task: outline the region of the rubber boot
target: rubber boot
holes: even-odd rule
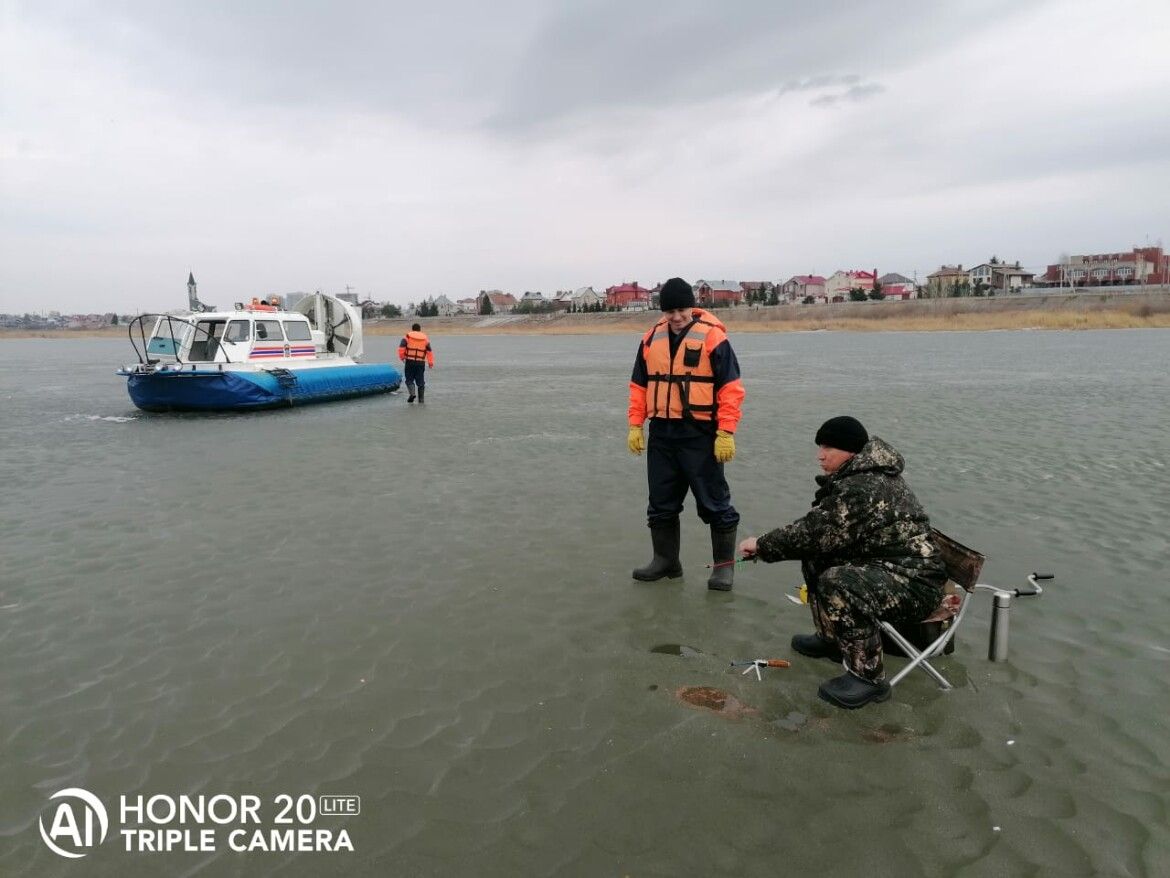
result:
[[[633,578],[640,581],[655,581],[665,578],[677,578],[682,576],[683,570],[679,560],[680,542],[680,522],[676,519],[671,522],[656,524],[650,528],[653,548],[653,557],[650,563],[643,567],[637,568],[632,573]]]
[[[872,702],[883,702],[891,696],[891,687],[883,681],[871,681],[863,679],[850,672],[846,673],[828,680],[818,686],[818,694],[820,698],[836,706],[848,709],[856,709]]]
[[[826,658],[839,663],[843,657],[841,649],[835,642],[827,640],[818,633],[804,635],[795,635],[791,640],[791,646],[797,652],[803,655],[815,658]]]
[[[407,382],[406,386],[408,390],[409,395],[407,401],[409,403],[413,403],[416,397],[415,394],[416,393],[415,386],[414,382]]]
[[[712,559],[714,563],[723,565],[714,568],[712,574],[708,580],[708,586],[709,590],[730,591],[733,585],[734,571],[734,563],[736,548],[737,526],[721,530],[712,524],[711,529]]]
[[[418,388],[418,404],[424,404],[425,388],[421,384]]]

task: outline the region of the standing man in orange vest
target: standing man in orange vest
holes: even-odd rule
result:
[[[723,465],[735,455],[734,434],[739,421],[744,393],[737,358],[728,340],[724,326],[715,316],[697,307],[693,289],[685,280],[676,277],[666,281],[660,293],[661,320],[645,334],[639,346],[630,383],[628,448],[636,456],[647,450],[649,501],[647,513],[654,554],[650,564],[632,571],[635,579],[647,581],[681,577],[679,517],[688,488],[693,493],[700,519],[710,526],[714,568],[707,588],[726,592],[732,589],[738,514],[732,503]],[[648,447],[641,427],[648,418],[650,422]]]
[[[405,363],[405,381],[409,394],[407,402],[412,404],[416,398],[416,385],[418,402],[423,405],[425,394],[425,368],[434,368],[434,356],[428,337],[421,330],[420,323],[413,323],[411,330],[400,342],[398,350],[399,359]]]

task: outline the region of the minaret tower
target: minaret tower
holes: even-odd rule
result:
[[[196,284],[193,273],[189,273],[189,279],[187,284],[189,303],[189,309],[193,312],[198,313],[211,311],[215,310],[214,306],[203,304],[198,300]]]

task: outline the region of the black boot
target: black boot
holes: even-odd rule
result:
[[[418,403],[423,405],[424,401],[425,391],[425,387],[420,385],[418,388]]]
[[[413,403],[416,397],[415,394],[415,386],[412,382],[408,382],[406,386],[408,390],[409,395],[407,401],[409,403]]]
[[[737,526],[724,529],[711,525],[712,558],[714,563],[723,565],[715,567],[708,581],[709,590],[728,591],[732,589],[734,576]]]
[[[883,702],[891,696],[891,687],[883,681],[871,681],[865,680],[849,672],[828,680],[821,684],[817,690],[820,698],[836,706],[851,709],[860,708],[871,702]]]
[[[806,635],[794,635],[791,641],[792,648],[797,652],[803,655],[815,658],[827,658],[835,662],[840,662],[843,656],[842,651],[836,643],[823,638],[817,633]]]
[[[634,579],[642,581],[655,581],[665,578],[678,578],[684,573],[679,559],[680,543],[680,525],[677,518],[671,522],[658,523],[650,527],[654,556],[648,565],[635,569],[632,574]]]

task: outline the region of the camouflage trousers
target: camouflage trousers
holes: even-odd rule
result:
[[[942,598],[941,580],[938,585],[894,574],[880,567],[864,565],[839,565],[820,570],[807,562],[802,566],[808,591],[809,603],[817,633],[825,640],[837,643],[841,649],[846,668],[858,677],[870,681],[882,680],[884,674],[880,620],[892,622],[921,621],[936,609]]]

